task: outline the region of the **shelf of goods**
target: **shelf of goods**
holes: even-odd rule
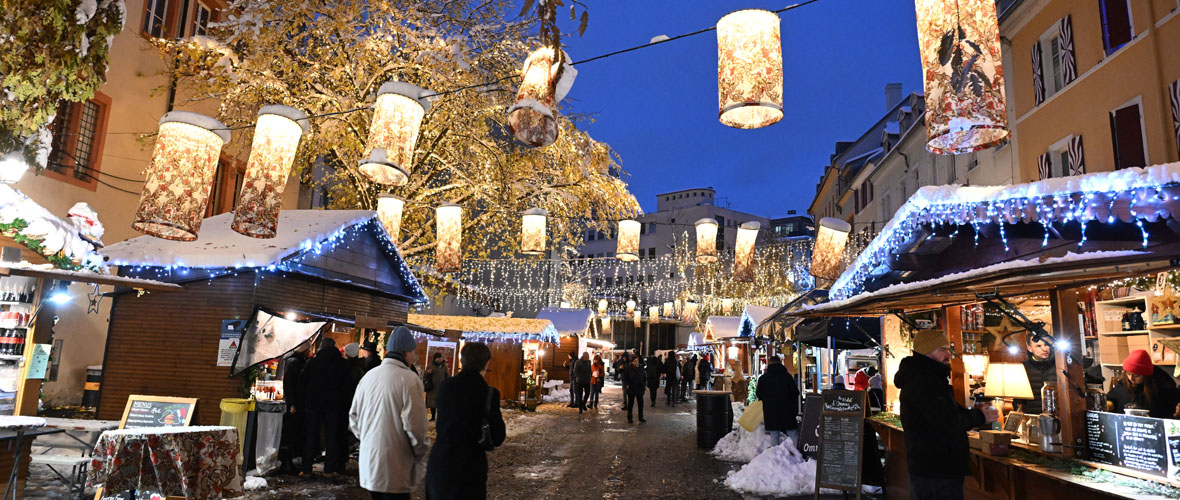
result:
[[[1159,340],[1180,338],[1180,319],[1171,313],[1174,307],[1180,306],[1170,295],[1157,296],[1149,292],[1145,294],[1096,302],[1097,343],[1098,363],[1103,364],[1109,387],[1114,370],[1121,367],[1122,362],[1133,350],[1144,349],[1149,353],[1154,364],[1171,368],[1177,363],[1177,353],[1162,344]]]
[[[0,415],[10,415],[14,414],[17,387],[23,362],[28,332],[27,327],[33,311],[32,297],[35,292],[36,279],[22,276],[0,276]]]

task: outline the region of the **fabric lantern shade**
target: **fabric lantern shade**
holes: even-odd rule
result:
[[[638,221],[632,220],[621,220],[618,224],[618,236],[616,256],[617,259],[624,262],[634,262],[639,260],[638,251],[639,253],[640,231],[641,225]]]
[[[728,315],[731,313],[733,306],[733,299],[729,298],[723,298],[721,305],[722,315]]]
[[[396,245],[400,235],[400,226],[403,214],[404,206],[404,201],[388,193],[384,193],[379,196],[377,206],[378,217],[387,232],[391,241]]]
[[[1033,395],[1026,369],[1022,363],[992,363],[988,366],[985,381],[985,397],[1024,399],[1033,399]]]
[[[691,324],[697,322],[698,318],[698,312],[699,306],[696,302],[686,301],[681,315],[681,321],[685,324]]]
[[[939,0],[915,0],[917,27],[924,82],[926,105],[927,150],[939,154],[964,154],[999,145],[1009,138],[1007,122],[999,29],[994,0],[958,0],[954,2]]]
[[[731,13],[721,18],[716,27],[718,42],[718,72],[719,120],[727,126],[746,129],[761,128],[778,122],[783,116],[783,86],[782,47],[780,35],[780,19],[775,13],[764,10],[751,9]]]
[[[667,317],[675,317],[675,306],[673,302],[665,302],[662,306],[663,310],[662,312],[662,316]]]
[[[366,159],[360,162],[359,172],[370,181],[383,185],[396,186],[407,184],[412,166],[414,149],[420,133],[421,123],[431,104],[424,97],[429,91],[408,83],[391,81],[385,83],[379,88],[368,138]]]
[[[843,269],[843,255],[852,226],[844,220],[828,217],[820,220],[813,248],[810,272],[814,277],[832,280],[838,279]]]
[[[525,144],[535,147],[540,147],[548,145],[555,141],[558,135],[556,104],[561,101],[572,85],[577,72],[570,63],[569,55],[563,52],[563,61],[561,65],[556,64],[556,53],[552,47],[543,47],[531,53],[526,60],[521,71],[522,82],[517,92],[514,104],[508,110],[508,125],[510,130],[517,139]]]
[[[609,316],[605,316],[600,319],[600,333],[606,333],[610,331],[611,322],[611,318]]]
[[[608,306],[609,302],[605,299],[600,299],[598,303],[597,310],[600,315],[605,315],[607,311]]]
[[[653,325],[659,322],[660,315],[660,311],[658,306],[649,306],[649,320]]]
[[[740,282],[752,282],[754,277],[753,268],[753,252],[754,246],[760,226],[760,223],[756,221],[750,221],[739,226],[736,237],[735,246],[735,253],[732,277],[733,281]]]
[[[641,311],[637,310],[636,309],[633,313],[633,318],[634,326],[637,328],[641,326],[642,316]]]
[[[459,271],[462,252],[461,246],[462,224],[462,208],[456,204],[446,203],[436,208],[436,236],[437,240],[436,253],[436,263],[437,271],[447,273]]]
[[[631,313],[635,310],[636,306],[636,302],[630,299],[626,301],[626,311],[629,315]]]
[[[308,132],[308,119],[304,113],[291,107],[279,105],[267,105],[259,110],[245,176],[231,228],[241,234],[257,238],[272,238],[276,235],[278,219],[283,194],[302,134]]]
[[[696,245],[697,253],[696,258],[698,263],[705,264],[716,262],[718,260],[717,243],[718,224],[716,220],[712,218],[704,218],[699,220],[695,223],[696,233]]]
[[[539,255],[544,253],[546,249],[547,212],[539,208],[533,208],[524,212],[522,216],[521,248],[521,252],[528,255]]]
[[[232,139],[226,126],[216,119],[200,114],[182,111],[170,111],[160,118],[157,137],[138,208],[132,226],[136,230],[149,235],[171,240],[192,241],[197,239],[218,164],[221,148]]]

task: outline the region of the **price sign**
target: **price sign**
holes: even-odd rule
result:
[[[862,391],[847,391],[831,390],[823,393],[816,481],[816,499],[821,488],[836,489],[855,493],[859,500],[861,492],[861,465],[863,442],[864,422],[867,406],[866,393]]]
[[[138,395],[130,395],[119,428],[189,426],[192,420],[197,402],[197,398],[186,398]]]

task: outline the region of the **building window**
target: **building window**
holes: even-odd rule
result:
[[[656,248],[651,246],[648,250],[647,254],[649,259],[657,257],[656,256]]]
[[[1108,56],[1133,39],[1133,28],[1129,0],[1100,0],[1104,46]]]
[[[1040,37],[1041,62],[1045,96],[1046,98],[1058,92],[1064,87],[1063,71],[1063,59],[1064,55],[1061,46],[1060,26],[1056,23]]]
[[[212,9],[203,4],[198,2],[195,8],[193,23],[191,31],[191,34],[195,36],[203,36],[207,34],[209,24],[212,20]]]
[[[586,233],[586,240],[589,241],[594,241],[596,236],[596,231],[594,230],[587,230]]]
[[[166,22],[168,13],[168,0],[147,0],[146,4],[144,20],[143,33],[151,37],[164,38],[167,34]]]
[[[656,233],[657,227],[658,224],[654,222],[651,223],[649,223],[650,228],[649,226],[648,232],[653,234]]]
[[[967,164],[967,168],[968,172],[978,167],[979,163],[977,153],[972,153],[969,159]]]
[[[1110,112],[1110,122],[1116,170],[1133,167],[1146,167],[1146,150],[1139,103],[1136,102]]]
[[[60,101],[57,115],[52,125],[53,138],[51,151],[48,160],[49,171],[64,175],[59,180],[73,179],[74,183],[92,189],[96,188],[109,102],[105,95],[99,94],[93,99],[78,103]]]

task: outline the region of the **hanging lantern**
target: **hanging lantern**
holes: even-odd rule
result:
[[[604,334],[610,331],[611,322],[611,318],[609,316],[605,316],[600,319],[600,333]]]
[[[679,299],[674,300],[675,308],[673,317],[679,317],[679,316],[683,310],[683,300]]]
[[[721,305],[722,315],[730,315],[733,307],[733,299],[729,298],[724,298]]]
[[[681,315],[681,321],[685,324],[692,324],[697,322],[698,318],[698,310],[699,306],[697,302],[688,301],[684,303],[684,308]]]
[[[513,105],[508,109],[508,125],[510,130],[518,140],[530,146],[539,147],[548,145],[555,141],[558,135],[557,116],[557,103],[561,101],[572,85],[577,72],[570,63],[568,55],[563,52],[563,62],[560,66],[554,62],[556,52],[550,47],[543,47],[528,55],[521,72],[522,80]]]
[[[641,311],[635,310],[633,313],[633,319],[634,325],[637,329],[641,326],[642,316]]]
[[[599,315],[605,315],[607,311],[608,305],[608,301],[605,299],[600,299],[598,303],[598,307],[597,307]]]
[[[730,13],[719,20],[716,28],[718,40],[718,70],[719,120],[727,126],[746,129],[762,128],[778,122],[783,116],[783,84],[782,51],[780,32],[780,19],[775,13],[763,10],[751,9]]]
[[[732,275],[733,281],[740,282],[753,282],[753,251],[758,231],[760,227],[760,223],[756,221],[750,221],[739,226],[736,237],[734,263]]]
[[[460,271],[461,256],[462,208],[452,203],[446,203],[436,208],[436,230],[437,234],[436,259],[437,271],[446,273]]]
[[[696,259],[699,264],[706,264],[715,262],[718,260],[716,239],[717,241],[718,225],[716,220],[712,218],[702,218],[695,223],[696,231]]]
[[[432,92],[408,83],[391,81],[385,83],[379,88],[368,138],[366,158],[360,162],[359,172],[372,182],[385,185],[398,186],[406,184],[412,167],[414,149],[420,133],[421,123],[430,106],[429,101],[422,97]]]
[[[221,149],[232,137],[223,123],[204,115],[182,111],[171,111],[161,117],[156,141],[139,205],[132,226],[136,230],[149,235],[171,240],[192,241],[197,239],[216,171]]]
[[[938,0],[915,0],[917,27],[923,70],[926,105],[927,150],[939,154],[964,154],[999,145],[1009,137],[1007,122],[999,29],[994,0],[960,0],[953,2]]]
[[[664,302],[663,304],[662,317],[675,317],[674,302]]]
[[[852,226],[844,220],[828,217],[820,220],[813,249],[810,272],[814,277],[832,280],[838,279],[842,271],[843,254]]]
[[[632,220],[621,220],[618,224],[618,236],[616,256],[617,259],[624,262],[634,262],[639,260],[638,251],[639,253],[640,231],[641,225],[638,221]]]
[[[524,212],[522,216],[521,247],[521,253],[528,255],[539,255],[545,253],[546,247],[547,212],[539,208],[533,208]]]
[[[388,193],[384,193],[379,195],[377,207],[378,218],[384,227],[391,241],[396,245],[400,235],[400,227],[404,205],[404,201]]]
[[[302,134],[308,132],[308,120],[304,113],[291,107],[279,105],[267,105],[259,110],[245,176],[231,228],[240,234],[258,238],[275,238],[283,193]]]
[[[649,321],[653,324],[659,323],[660,311],[658,306],[649,306]]]
[[[636,302],[630,299],[626,301],[626,311],[629,315],[630,314],[635,310],[636,306]]]

